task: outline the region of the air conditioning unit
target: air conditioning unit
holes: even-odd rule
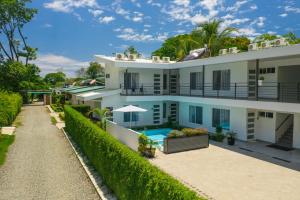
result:
[[[116,53],[116,59],[119,60],[123,60],[124,58],[124,54],[120,53]]]
[[[258,44],[256,43],[252,43],[248,45],[248,49],[249,51],[258,50]]]
[[[155,62],[160,62],[160,57],[158,56],[152,56],[152,61]]]
[[[228,51],[227,49],[220,49],[219,51],[219,55],[226,55]]]
[[[168,63],[170,62],[170,57],[164,57],[162,58],[163,62]]]
[[[270,48],[271,46],[271,45],[270,41],[264,41],[262,42],[261,43],[261,48]]]
[[[232,54],[238,53],[240,51],[236,48],[238,47],[231,47],[233,48],[229,48],[229,53]]]
[[[128,56],[128,60],[133,61],[137,59],[137,55],[135,54],[129,54]]]
[[[286,46],[287,44],[287,42],[285,38],[278,38],[280,39],[275,39],[274,42],[274,46],[278,46],[276,47],[281,46]]]

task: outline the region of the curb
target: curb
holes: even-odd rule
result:
[[[67,140],[71,146],[77,158],[85,171],[89,178],[96,190],[101,200],[117,200],[117,198],[110,193],[108,188],[107,187],[103,185],[101,178],[99,176],[95,177],[93,174],[97,173],[92,169],[89,168],[86,164],[86,159],[82,157],[78,151],[77,151],[68,135],[65,131],[63,127],[62,129],[61,129],[65,136]],[[99,186],[100,185],[102,186]]]

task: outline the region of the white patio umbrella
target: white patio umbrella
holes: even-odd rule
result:
[[[117,112],[130,113],[130,127],[131,129],[131,125],[132,113],[135,112],[146,112],[147,110],[136,106],[130,105],[123,107],[113,110],[113,112]]]

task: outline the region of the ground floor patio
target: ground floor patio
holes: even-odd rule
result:
[[[224,144],[214,142],[210,144],[209,148],[178,153],[168,155],[158,152],[157,157],[151,160],[152,163],[183,182],[200,193],[205,194],[212,199],[221,200],[266,200],[285,199],[294,200],[299,199],[300,193],[300,150],[284,151],[266,147],[267,143],[263,142],[239,142],[234,146],[228,146]]]

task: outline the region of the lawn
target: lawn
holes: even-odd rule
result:
[[[12,144],[15,138],[15,136],[13,135],[4,135],[0,134],[0,166],[3,165],[5,160],[7,151],[8,151],[8,147]]]

